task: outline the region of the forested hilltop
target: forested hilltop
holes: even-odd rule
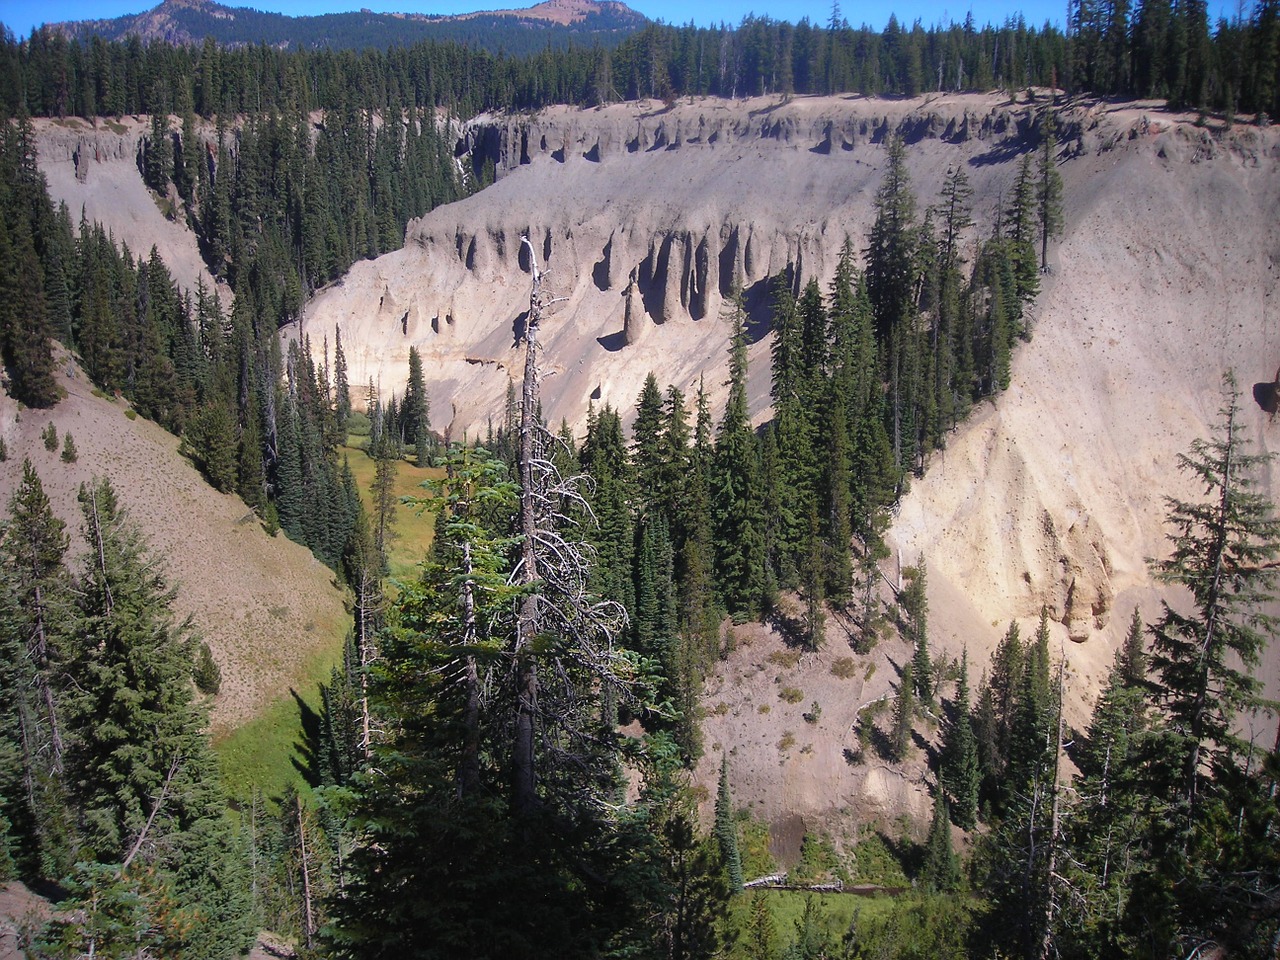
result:
[[[571,43],[611,46],[646,23],[647,19],[621,3],[589,0],[553,0],[528,9],[451,15],[357,12],[295,17],[247,8],[231,7],[205,0],[169,0],[147,12],[105,20],[81,21],[50,25],[53,30],[75,39],[127,40],[131,36],[177,44],[199,44],[206,39],[225,47],[252,45],[301,49],[384,49],[425,40],[461,44],[495,54],[523,57],[548,48],[565,48]]]
[[[1203,374],[1143,378],[1144,404],[1121,404],[1130,423],[1173,417],[1168,408],[1209,407],[1207,431],[1156,481],[1167,520],[1123,535],[1160,542],[1151,564],[1166,593],[1125,597],[1126,642],[1095,683],[1097,710],[1072,727],[1067,690],[1102,659],[1090,635],[1062,644],[1073,608],[1105,622],[1113,598],[1087,599],[1087,571],[1072,566],[1082,533],[1107,577],[1142,582],[1089,533],[1084,501],[1029,514],[1050,555],[1018,571],[1034,615],[955,629],[937,603],[937,575],[954,557],[892,554],[892,522],[945,454],[950,468],[1035,389],[1014,367],[1046,338],[1054,354],[1084,357],[1074,377],[1045,378],[1080,424],[1097,418],[1116,342],[1140,332],[1131,367],[1208,337],[1225,367],[1269,355],[1257,306],[1229,299],[1231,315],[1175,324],[1157,295],[1130,308],[1104,288],[1170,283],[1149,259],[1199,265],[1188,231],[1223,229],[1142,191],[1196,166],[1229,230],[1264,221],[1223,258],[1238,277],[1264,276],[1276,189],[1267,131],[1215,132],[1156,111],[1092,135],[1104,106],[1019,87],[1013,115],[958,108],[954,134],[927,122],[914,145],[879,115],[784,156],[795,173],[873,171],[865,222],[822,221],[840,256],[817,278],[809,246],[706,227],[725,245],[713,255],[690,233],[684,290],[672,235],[628,278],[612,233],[570,265],[556,219],[510,202],[526,185],[609,166],[554,145],[491,185],[492,166],[454,164],[452,118],[478,106],[434,87],[438,55],[549,80],[581,51],[510,62],[439,45],[361,56],[89,43],[75,97],[166,97],[130,158],[158,205],[194,232],[210,272],[235,289],[230,312],[206,290],[180,291],[157,254],[118,248],[107,229],[50,202],[20,90],[59,90],[29,68],[35,39],[8,45],[16,111],[0,142],[0,345],[7,373],[6,433],[58,406],[73,375],[175,432],[212,487],[243,500],[246,522],[307,545],[349,593],[350,634],[313,713],[299,698],[297,780],[278,794],[223,797],[203,726],[223,678],[209,651],[172,614],[172,596],[148,543],[101,477],[81,486],[78,553],[40,478],[80,458],[71,434],[53,429],[0,458],[23,458],[0,548],[0,740],[0,872],[49,888],[60,911],[22,934],[30,956],[233,956],[257,925],[290,934],[300,954],[346,957],[1066,957],[1272,954],[1280,925],[1276,722],[1255,675],[1274,622],[1267,616],[1280,536],[1249,440],[1267,428],[1230,376],[1201,397]],[[431,363],[410,343],[407,377],[367,386],[348,377],[349,328],[303,326],[312,290],[379,269],[379,319],[405,339],[411,313],[394,299],[388,257],[409,260],[447,202],[478,212],[488,195],[529,226],[518,236],[492,220],[449,233],[442,256],[518,289],[520,315],[487,318],[510,371],[508,400],[479,435],[456,436],[427,401]],[[727,384],[665,383],[675,355],[631,397],[598,387],[580,433],[543,415],[572,358],[556,357],[562,276],[727,347]],[[917,823],[869,814],[843,837],[735,798],[740,766],[771,766],[787,777],[819,762],[845,783],[892,776],[932,801]],[[1118,274],[1071,286],[1108,198],[1130,194],[1147,208],[1113,248],[1105,229],[1092,251]],[[422,507],[435,515],[434,537],[410,572],[389,580],[392,514]],[[883,893],[854,908],[744,886],[785,869],[794,887],[869,884]],[[695,156],[690,134],[621,151],[656,163]],[[765,695],[732,703],[722,680],[746,660]],[[431,481],[413,504],[396,504],[391,482],[411,465]],[[990,554],[1029,534],[1011,497]],[[752,349],[769,385],[758,428],[748,400]],[[756,22],[731,32],[653,28],[647,38],[748,38]],[[984,477],[969,474],[969,508],[946,522],[977,525]],[[797,684],[817,666],[839,693],[821,701]],[[641,348],[636,326],[600,340],[604,354]],[[373,461],[373,495],[362,503],[350,457]],[[976,46],[1017,32],[938,30]],[[814,757],[812,731],[837,729],[832,756]],[[814,30],[834,57],[846,29]],[[1058,474],[1088,471],[1054,448]],[[1093,310],[1100,346],[1078,335]],[[153,81],[117,82],[150,63]],[[726,735],[740,712],[751,738]]]
[[[483,110],[529,110],[553,104],[590,105],[644,97],[857,93],[911,96],[925,92],[1058,87],[1075,94],[1167,99],[1173,107],[1275,116],[1280,95],[1280,12],[1267,0],[1242,15],[1212,23],[1203,0],[1097,3],[1076,0],[1069,7],[1069,31],[1013,18],[1001,25],[981,24],[971,15],[962,23],[905,25],[893,17],[882,31],[851,25],[836,8],[828,24],[790,23],[751,15],[736,26],[648,25],[614,47],[577,45],[516,56],[447,41],[425,41],[386,50],[287,52],[263,44],[227,49],[210,37],[199,47],[88,38],[77,43],[46,27],[24,38],[5,38],[0,103],[12,115],[83,116],[180,111],[185,91],[199,116],[339,108],[345,104],[389,111],[436,105],[464,118]]]

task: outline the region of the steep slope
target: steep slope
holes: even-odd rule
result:
[[[1176,457],[1217,423],[1221,374],[1232,368],[1240,381],[1246,434],[1256,450],[1275,451],[1280,442],[1273,419],[1249,397],[1253,383],[1272,380],[1280,355],[1276,294],[1280,271],[1278,147],[1274,133],[1243,130],[1222,137],[1197,128],[1184,118],[1119,110],[1062,165],[1067,197],[1067,229],[1042,288],[1033,339],[1015,355],[1012,388],[961,427],[900,505],[890,536],[899,566],[928,561],[933,656],[957,657],[967,645],[974,684],[1008,621],[1016,618],[1029,636],[1043,604],[1050,611],[1053,651],[1067,663],[1068,718],[1082,724],[1136,605],[1152,620],[1161,597],[1145,562],[1166,553],[1164,496],[1196,499],[1204,492],[1176,469]],[[922,751],[907,767],[848,763],[844,751],[859,748],[852,729],[860,709],[890,695],[910,651],[900,644],[875,651],[871,672],[840,680],[829,669],[843,646],[837,625],[828,632],[828,649],[785,668],[765,659],[782,641],[766,632],[722,666],[708,688],[706,737],[712,753],[699,769],[699,780],[713,788],[721,749],[730,752],[740,802],[779,828],[799,817],[835,828],[869,815],[928,817],[929,801]],[[1260,671],[1272,697],[1280,690],[1280,648],[1270,648]],[[1253,478],[1275,498],[1274,467]],[[816,725],[801,717],[815,699],[824,709]],[[794,706],[779,699],[785,685],[805,693]],[[1275,730],[1263,719],[1258,734],[1269,743]],[[788,731],[796,740],[788,750],[780,747]]]
[[[175,606],[178,617],[190,616],[199,633],[208,641],[222,670],[222,690],[213,703],[214,732],[237,726],[285,696],[317,656],[332,656],[346,629],[344,598],[333,582],[333,574],[304,549],[281,535],[271,539],[239,498],[216,493],[177,451],[178,441],[156,424],[126,416],[127,403],[102,397],[69,360],[63,364],[59,382],[68,394],[51,412],[21,408],[7,395],[0,397],[0,430],[9,456],[0,466],[0,504],[7,504],[22,475],[22,458],[29,457],[37,470],[56,514],[66,522],[74,557],[84,554],[76,494],[81,483],[99,474],[109,477],[131,519],[140,525],[156,555],[164,558],[170,584],[177,587]],[[61,462],[59,451],[47,451],[39,435],[52,422],[60,439],[70,431],[79,455],[75,464]]]
[[[146,258],[155,246],[177,284],[192,295],[202,282],[206,290],[217,291],[226,310],[231,306],[231,291],[225,283],[216,283],[201,259],[197,238],[185,225],[166,217],[143,181],[139,169],[140,146],[150,132],[150,120],[128,117],[117,120],[88,122],[76,119],[34,121],[38,167],[46,179],[53,204],[66,203],[74,225],[82,219],[103,224],[118,243],[126,244],[136,258]]]

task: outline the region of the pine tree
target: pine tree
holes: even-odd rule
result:
[[[1039,158],[1038,180],[1036,188],[1037,215],[1039,223],[1041,244],[1040,263],[1042,272],[1048,271],[1047,254],[1048,241],[1053,237],[1061,236],[1064,226],[1062,199],[1062,179],[1056,168],[1057,158],[1057,122],[1053,112],[1047,112],[1042,119]]]
[[[888,425],[895,466],[902,468],[914,465],[915,457],[913,414],[914,393],[912,384],[918,352],[914,327],[917,247],[919,232],[915,216],[915,203],[905,162],[905,147],[900,138],[894,136],[889,143],[888,168],[876,196],[876,218],[870,231],[866,270],[867,291],[874,313],[878,340],[887,347],[886,361],[889,387]]]
[[[777,935],[776,928],[768,898],[764,891],[757,890],[752,893],[749,916],[744,947],[746,956],[751,960],[775,960]]]
[[[1134,879],[1149,854],[1144,838],[1149,832],[1143,744],[1150,727],[1145,698],[1145,653],[1143,647],[1144,624],[1136,607],[1126,639],[1117,654],[1081,745],[1072,756],[1079,771],[1074,786],[1077,799],[1067,823],[1071,870],[1069,879],[1078,894],[1067,902],[1074,907],[1060,927],[1059,937],[1067,954],[1092,955],[1099,951],[1120,953],[1130,949],[1123,922],[1125,903],[1132,893]]]
[[[348,368],[341,340],[340,326],[335,326],[334,374],[335,413],[338,430],[344,432],[351,413],[350,385],[348,378]]]
[[[744,879],[742,863],[738,845],[736,820],[734,814],[728,776],[728,756],[722,756],[719,783],[715,809],[715,835],[719,850],[721,863],[726,874],[731,892],[736,892],[743,888]]]
[[[661,438],[663,423],[663,398],[654,375],[651,371],[646,377],[642,390],[636,404],[636,418],[632,427],[633,439],[631,461],[635,487],[640,504],[646,509],[661,498],[659,473],[661,466]]]
[[[912,674],[916,692],[921,702],[932,705],[934,690],[933,666],[928,648],[927,616],[928,612],[926,567],[923,557],[918,565],[903,572],[909,583],[901,594],[900,602],[907,617],[907,638],[913,645]]]
[[[1256,892],[1245,864],[1259,852],[1226,845],[1231,828],[1225,824],[1241,810],[1228,799],[1228,785],[1255,761],[1256,748],[1237,734],[1237,717],[1260,706],[1260,683],[1253,673],[1276,622],[1263,607],[1272,597],[1275,561],[1280,552],[1280,525],[1267,498],[1255,490],[1252,476],[1270,457],[1247,451],[1234,377],[1228,372],[1223,379],[1223,402],[1212,438],[1193,441],[1190,453],[1178,456],[1179,466],[1203,486],[1203,501],[1167,500],[1171,553],[1154,567],[1160,580],[1190,592],[1190,610],[1163,603],[1160,617],[1152,624],[1150,706],[1161,720],[1151,741],[1151,792],[1163,808],[1150,844],[1157,854],[1140,884],[1143,893],[1135,898],[1135,916],[1144,916],[1149,936],[1168,939],[1171,948],[1207,936],[1230,936]]]
[[[890,744],[894,759],[901,763],[907,759],[912,739],[912,729],[916,711],[915,698],[915,688],[912,663],[908,662],[904,667],[901,676],[890,738]]]
[[[716,570],[721,594],[730,613],[750,619],[760,612],[765,584],[765,562],[759,457],[756,441],[748,420],[746,391],[747,369],[745,310],[739,295],[731,301],[729,319],[732,326],[730,345],[730,394],[716,440],[712,477],[711,504],[715,538]]]
[[[216,765],[205,730],[208,721],[192,697],[192,639],[188,625],[173,623],[173,593],[139,532],[121,514],[113,490],[105,480],[97,480],[80,491],[87,550],[77,585],[77,643],[69,659],[68,722],[77,730],[67,755],[71,794],[83,827],[81,856],[102,866],[90,869],[80,901],[89,904],[89,931],[69,932],[76,937],[92,936],[93,898],[121,893],[139,901],[139,921],[153,928],[158,913],[167,910],[162,889],[170,887],[177,904],[201,922],[189,928],[176,919],[165,935],[184,938],[185,950],[198,957],[219,958],[247,946],[249,929],[242,862],[224,813]],[[148,898],[148,868],[158,871],[160,891]],[[116,935],[132,941],[138,931],[125,928]]]
[[[955,698],[950,705],[944,722],[941,751],[942,765],[940,778],[950,800],[951,814],[957,825],[970,831],[976,826],[981,778],[977,743],[970,714],[967,649],[963,651]]]
[[[941,789],[935,791],[935,797],[932,820],[925,846],[925,859],[922,871],[922,878],[927,889],[933,891],[952,891],[958,886],[959,872],[951,839],[951,812]]]
[[[430,428],[429,407],[423,372],[422,360],[415,346],[411,346],[409,352],[409,373],[402,411],[402,431],[406,442],[414,446],[418,465],[422,466],[428,464],[428,451],[430,447]]]
[[[9,501],[9,519],[0,547],[0,680],[6,702],[11,705],[0,739],[14,755],[0,783],[1,814],[9,821],[12,832],[12,852],[23,875],[32,878],[55,876],[67,868],[73,842],[66,833],[69,826],[62,782],[67,735],[61,702],[70,593],[63,562],[68,544],[63,522],[54,516],[39,477],[29,460],[24,459],[22,479]]]

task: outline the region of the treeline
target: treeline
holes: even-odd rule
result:
[[[933,91],[986,90],[1052,86],[1074,93],[1167,99],[1174,107],[1274,115],[1280,107],[1280,20],[1274,0],[1263,0],[1247,15],[1211,23],[1203,0],[1098,3],[1080,0],[1071,5],[1069,35],[1049,24],[1029,27],[1021,17],[978,28],[971,15],[961,24],[906,26],[893,17],[882,31],[852,27],[836,13],[826,25],[749,16],[736,27],[651,24],[612,47],[578,45],[511,56],[470,45],[435,41],[365,51],[288,51],[263,45],[229,49],[208,40],[199,48],[139,42],[72,41],[45,29],[19,40],[7,35],[0,50],[0,105],[13,115],[24,109],[36,116],[86,116],[175,112],[187,96],[196,114],[205,118],[355,108],[395,117],[440,107],[463,119],[485,110],[531,110],[558,103],[589,105],[650,97],[820,94],[915,95]]]
[[[235,8],[232,16],[223,14],[228,8],[212,4],[171,10],[172,32],[210,39],[222,46],[263,45],[276,48],[345,49],[387,48],[431,40],[520,57],[536,53],[548,47],[563,48],[573,42],[612,45],[647,21],[640,13],[609,8],[587,11],[580,21],[568,25],[534,17],[477,13],[463,17],[421,15],[412,17],[369,11],[293,16],[241,7]],[[89,41],[95,33],[106,39],[124,40],[142,17],[128,15],[109,20],[64,24],[62,29],[73,38]]]

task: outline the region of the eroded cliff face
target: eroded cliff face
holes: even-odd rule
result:
[[[789,268],[797,289],[812,276],[827,286],[846,242],[860,255],[872,221],[891,134],[902,135],[920,212],[933,203],[947,169],[963,164],[974,188],[971,252],[1010,188],[1022,157],[1037,147],[1037,113],[1046,106],[973,95],[890,102],[852,98],[627,104],[592,110],[556,108],[531,116],[477,118],[458,144],[464,161],[498,171],[494,186],[411,224],[404,250],[355,267],[342,284],[317,296],[305,324],[315,350],[340,327],[352,383],[401,391],[411,344],[427,361],[434,424],[455,436],[482,431],[518,374],[529,265],[519,239],[529,235],[557,302],[546,329],[544,404],[549,421],[581,425],[590,404],[608,403],[630,413],[647,372],[692,394],[703,381],[717,402],[724,394],[728,324],[721,320],[727,298],[740,286],[753,319],[766,318],[770,278]],[[1189,490],[1172,469],[1175,454],[1210,428],[1223,367],[1234,366],[1243,380],[1270,378],[1280,357],[1268,355],[1277,243],[1276,135],[1250,129],[1214,132],[1144,104],[1116,106],[1093,103],[1062,106],[1059,166],[1066,183],[1067,227],[1031,316],[1034,335],[1015,360],[1013,388],[960,429],[901,506],[893,537],[904,565],[926,558],[935,590],[954,592],[953,613],[937,630],[944,644],[990,647],[1009,618],[1033,619],[1046,606],[1062,637],[1081,643],[1127,622],[1135,600],[1153,597],[1144,559],[1161,553],[1162,494]],[[760,321],[753,326],[751,397],[756,416],[768,416],[768,330]],[[1093,685],[1109,663],[1109,650],[1083,664]],[[1212,356],[1190,346],[1209,329],[1221,331]]]
[[[480,117],[469,124],[458,144],[459,161],[477,170],[492,164],[498,182],[474,197],[434,212],[409,226],[406,249],[354,268],[340,286],[318,295],[304,324],[315,349],[340,326],[353,383],[401,389],[410,345],[416,346],[436,371],[432,422],[457,434],[482,427],[504,395],[513,367],[519,318],[527,304],[528,272],[519,238],[529,235],[560,303],[549,327],[547,416],[581,424],[591,401],[630,408],[648,370],[690,392],[704,374],[714,396],[722,393],[728,325],[719,321],[726,301],[739,286],[755,319],[765,318],[769,278],[790,268],[797,288],[812,276],[829,283],[843,245],[863,248],[890,134],[903,135],[922,209],[934,200],[948,165],[965,163],[975,187],[975,210],[984,221],[1017,172],[1014,160],[1035,143],[1036,104],[1014,104],[987,97],[954,96],[901,103],[848,98],[624,104],[591,110],[553,108],[532,116]],[[767,403],[766,345],[754,348],[753,409],[762,413]],[[1068,118],[1068,142],[1083,138],[1082,118]]]

